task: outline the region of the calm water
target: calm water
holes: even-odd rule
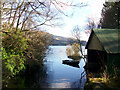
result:
[[[80,68],[74,67],[68,65],[62,64],[62,60],[67,60],[65,59],[69,60],[69,58],[67,58],[66,51],[66,46],[50,46],[51,49],[48,54],[45,58],[44,66],[43,70],[38,70],[37,73],[35,73],[34,77],[32,77],[28,76],[17,79],[11,80],[9,87],[13,87],[24,88],[24,87],[31,88],[37,88],[35,87],[40,88],[83,88],[86,81],[86,77],[83,77],[80,83],[81,74],[84,70],[83,66],[85,65],[84,61],[85,60],[81,59],[79,65]]]

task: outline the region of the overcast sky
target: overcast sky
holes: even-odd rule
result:
[[[49,27],[48,30],[49,28],[48,32],[53,34],[55,35],[67,37],[72,37],[72,30],[74,27],[74,26],[78,25],[84,30],[85,27],[87,23],[87,19],[90,18],[95,19],[93,20],[97,23],[98,22],[100,17],[101,17],[101,11],[103,6],[104,0],[73,0],[74,5],[75,4],[83,2],[83,3],[87,3],[88,5],[89,6],[81,7],[82,8],[72,7],[66,8],[66,12],[69,13],[73,13],[72,16],[68,17],[63,16],[63,18],[62,16],[63,20],[64,26],[60,27]],[[86,40],[86,37],[84,33],[83,34],[83,40]]]

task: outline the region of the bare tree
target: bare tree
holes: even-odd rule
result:
[[[24,1],[18,2],[11,2],[9,1],[2,4],[3,10],[2,20],[3,22],[1,23],[5,24],[3,23],[8,23],[9,27],[12,28],[16,28],[16,32],[18,28],[21,28],[21,30],[32,29],[34,29],[38,27],[46,24],[46,22],[51,21],[51,20],[56,18],[57,13],[52,11],[50,7],[51,7],[51,2],[50,2],[46,0],[45,0],[42,2],[41,2],[38,0],[35,1],[37,2],[31,2],[23,0]]]
[[[80,46],[80,48],[78,48],[80,51],[83,57],[84,61],[85,61],[84,53],[83,52],[81,42],[81,31],[82,31],[78,25],[73,28],[73,32],[72,32],[74,37],[76,38]]]
[[[88,30],[92,30],[97,27],[96,26],[95,22],[92,18],[88,18],[87,21],[88,23],[86,27]]]
[[[2,25],[7,24],[8,24],[8,27],[13,30],[13,27],[16,32],[19,28],[21,31],[26,30],[31,30],[36,29],[41,26],[44,25],[50,26],[56,24],[53,22],[51,22],[59,18],[59,13],[61,13],[67,16],[64,12],[63,9],[66,5],[67,7],[72,6],[76,6],[69,2],[69,5],[66,1],[66,3],[61,1],[53,0],[31,0],[33,1],[29,0],[21,0],[23,1],[18,0],[13,2],[13,1],[6,0],[6,2],[3,2],[1,8],[2,6]],[[85,4],[80,4],[79,7],[81,7],[85,6]],[[76,4],[77,8],[78,6]]]

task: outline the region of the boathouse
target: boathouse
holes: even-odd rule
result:
[[[87,68],[94,71],[97,70],[95,71],[99,71],[99,70],[104,68],[104,70],[106,65],[108,71],[111,72],[116,68],[120,70],[119,67],[120,69],[120,29],[95,29],[94,31],[93,29],[91,33],[88,41],[85,48],[87,49]]]

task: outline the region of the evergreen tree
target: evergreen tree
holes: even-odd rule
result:
[[[102,10],[102,17],[100,21],[100,22],[102,26],[102,28],[105,28],[116,29],[120,28],[120,2],[106,2],[104,5],[103,9]]]

